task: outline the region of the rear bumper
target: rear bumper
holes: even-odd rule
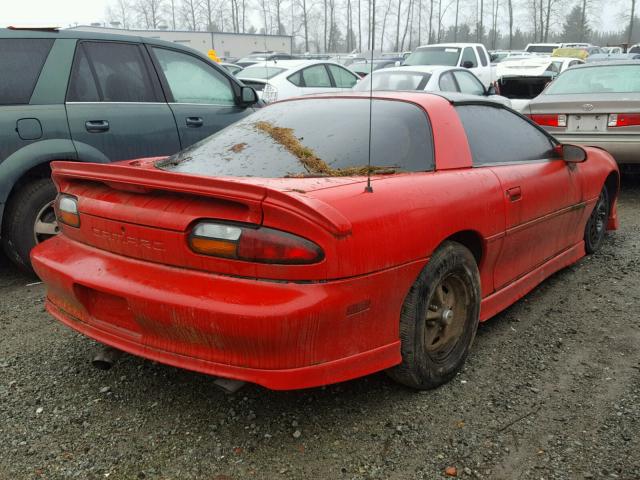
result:
[[[558,134],[550,132],[556,139],[562,143],[580,144],[587,146],[593,146],[601,148],[605,150],[612,155],[618,164],[640,164],[640,135],[608,134],[587,134],[583,135],[567,134]]]
[[[145,262],[116,255],[75,242],[62,235],[41,244],[32,251],[32,261],[36,271],[48,287],[46,308],[57,320],[98,341],[133,354],[174,366],[213,375],[252,382],[273,389],[298,389],[328,384],[355,378],[396,365],[401,361],[398,326],[401,307],[406,293],[426,261],[422,261],[360,277],[324,283],[284,283],[228,277]]]

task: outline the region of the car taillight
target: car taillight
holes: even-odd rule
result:
[[[213,222],[200,222],[193,229],[189,238],[190,247],[194,252],[207,255],[253,262],[279,264],[309,264],[318,262],[324,258],[323,250],[314,243],[306,239],[283,231],[262,227],[253,227]]]
[[[617,127],[632,126],[636,126],[640,125],[640,113],[621,113],[619,114],[610,114],[608,118],[608,127]]]
[[[560,127],[566,127],[567,123],[567,116],[564,114],[532,114],[528,115],[531,120],[541,126]]]
[[[60,222],[73,227],[80,227],[80,219],[78,209],[77,198],[70,195],[60,194],[56,200],[56,219]]]
[[[267,103],[269,103],[277,101],[278,97],[278,92],[276,87],[269,83],[266,83],[263,89],[262,96],[262,100]]]

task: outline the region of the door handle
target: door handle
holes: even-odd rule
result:
[[[203,121],[202,117],[187,117],[186,120],[186,126],[189,127],[199,127],[203,126]]]
[[[522,197],[521,187],[517,186],[509,189],[506,192],[508,199],[513,202],[520,200]]]
[[[110,127],[108,121],[104,120],[97,120],[93,121],[85,121],[85,127],[87,131],[92,133],[108,131]]]

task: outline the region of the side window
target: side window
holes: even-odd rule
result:
[[[31,97],[41,71],[54,40],[50,39],[0,39],[0,94],[0,104],[4,105],[29,103]]]
[[[488,61],[485,53],[482,47],[476,47],[476,49],[478,56],[480,59],[481,63],[483,66],[487,66],[488,65]]]
[[[304,87],[304,85],[302,75],[302,71],[299,71],[288,77],[288,80],[293,84],[299,87]]]
[[[469,61],[472,64],[470,68],[474,68],[478,66],[478,64],[476,56],[472,47],[465,47],[463,51],[463,53],[461,61],[461,66],[464,66],[465,62]]]
[[[327,65],[332,75],[335,82],[335,86],[339,88],[352,88],[357,82],[357,77],[353,74],[347,70],[343,68],[336,65]]]
[[[302,76],[305,86],[314,88],[323,87],[332,87],[329,75],[324,65],[320,63],[319,65],[315,65],[302,70]]]
[[[97,83],[82,43],[80,43],[77,48],[71,73],[70,81],[67,94],[67,101],[72,102],[99,102],[100,98],[97,87]]]
[[[156,58],[163,72],[173,96],[174,102],[179,103],[213,104],[218,105],[235,105],[235,96],[229,79],[210,65],[191,55],[162,48],[153,47]]]
[[[451,73],[447,72],[440,76],[439,85],[440,90],[446,92],[459,92],[458,87]]]
[[[471,72],[463,71],[454,71],[453,74],[459,86],[461,94],[462,93],[474,95],[484,95],[485,91],[484,87],[481,83]]]
[[[72,77],[67,100],[72,101],[134,102],[156,102],[157,98],[143,54],[139,46],[134,44],[111,42],[81,42],[76,50]]]
[[[487,164],[494,164],[522,162],[552,158],[554,145],[548,136],[524,119],[517,115],[503,108],[484,105],[463,105],[455,108],[464,127],[473,159],[474,166],[481,166]]]

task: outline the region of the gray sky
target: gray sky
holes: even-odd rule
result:
[[[106,7],[109,0],[0,0],[0,26],[19,25],[30,25],[66,27],[72,24],[87,24],[104,21]]]
[[[75,24],[82,24],[87,25],[93,22],[104,22],[106,6],[111,2],[107,0],[0,0],[0,27],[12,25],[30,25],[66,27]],[[612,8],[604,8],[598,19],[598,23],[594,27],[607,30],[620,28],[619,13],[619,6],[616,1]],[[450,22],[445,18],[445,24]]]

